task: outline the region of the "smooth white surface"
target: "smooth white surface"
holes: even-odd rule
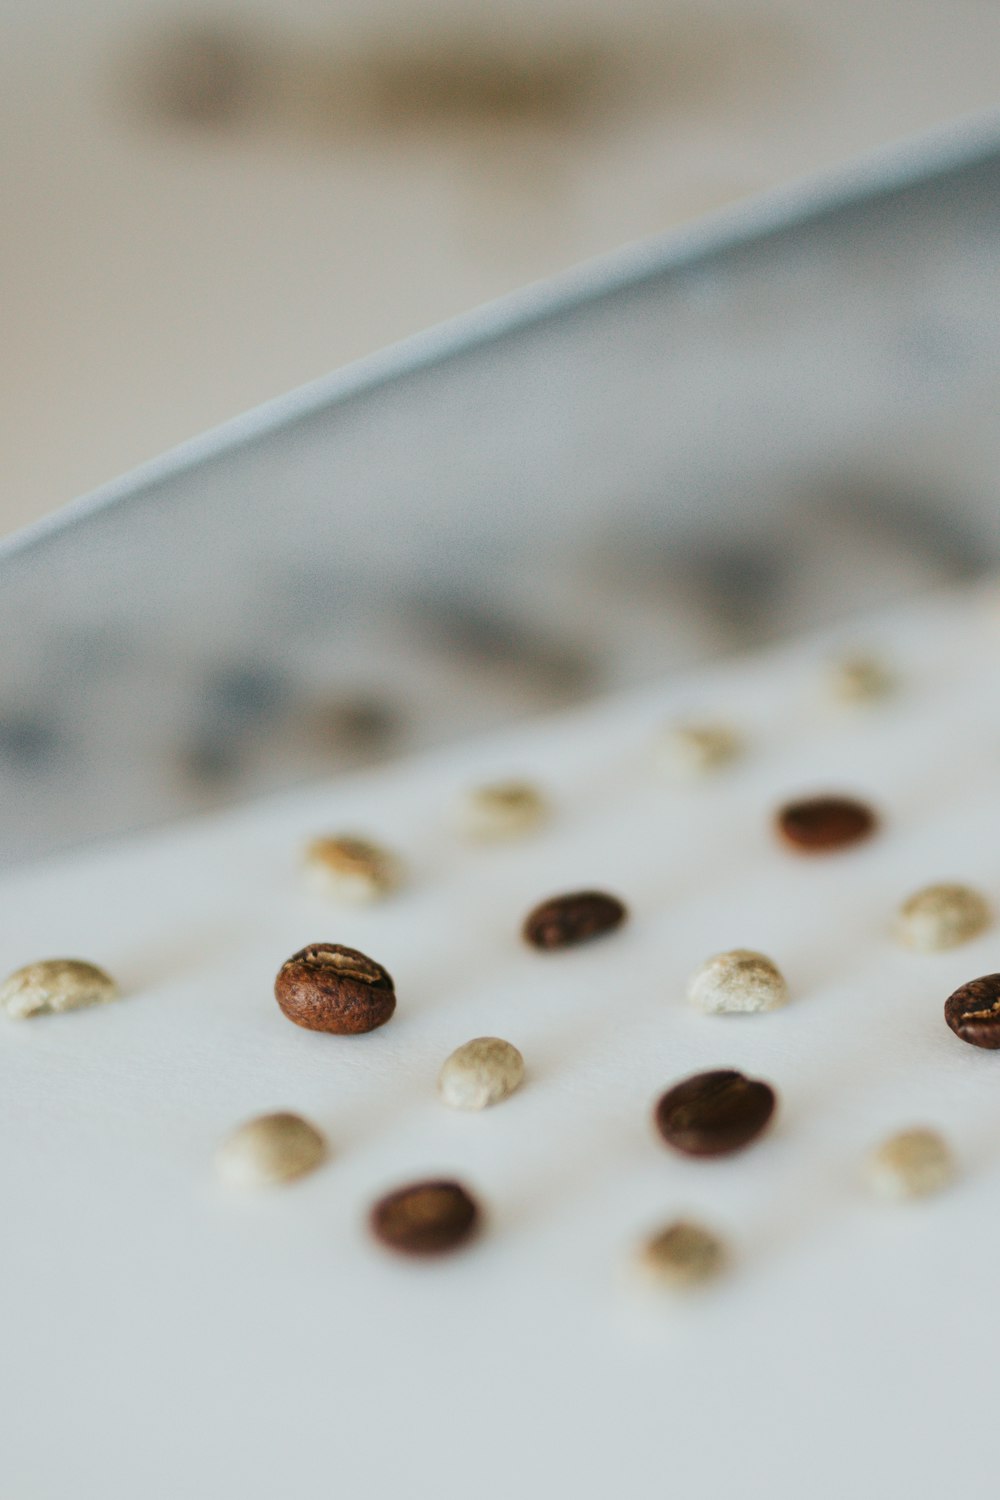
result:
[[[1000,1058],[962,1044],[943,1025],[942,1001],[963,980],[1000,968],[1000,928],[949,954],[911,954],[889,936],[898,901],[930,880],[967,880],[1000,903],[1000,612],[980,597],[938,601],[855,633],[806,643],[490,740],[35,868],[0,887],[5,967],[64,953],[105,964],[127,991],[112,1007],[0,1027],[0,1202],[3,1206],[0,1491],[14,1500],[329,1497],[657,1496],[893,1497],[993,1496],[995,1258],[1000,1250]],[[289,1025],[270,996],[274,972],[292,949],[323,938],[369,950],[396,978],[400,1007],[389,1026],[365,1038],[318,1037]],[[782,1097],[774,1131],[745,1155],[717,1163],[677,1160],[653,1137],[649,1109],[662,1088],[693,1070],[731,1064],[773,1081]],[[458,1173],[489,1206],[489,1230],[473,1250],[436,1265],[399,1264],[367,1240],[363,1215],[376,1194],[420,1174]],[[298,1185],[250,1196],[227,1192],[212,1176],[215,1145],[238,1120],[273,1109],[299,1110],[330,1135],[332,1162]],[[732,1274],[688,1300],[652,1300],[625,1287],[620,1272],[637,1237],[678,1213],[716,1227],[734,1246]],[[411,888],[377,909],[337,908],[306,889],[297,862],[308,837],[356,830],[401,848],[414,870]],[[962,1179],[940,1198],[897,1207],[870,1200],[859,1178],[865,1152],[893,1129],[938,1126],[955,1147]],[[808,861],[779,849],[768,816],[784,797],[833,788],[872,798],[886,821],[869,847]],[[792,986],[789,1006],[765,1017],[702,1017],[683,1000],[687,975],[708,954],[744,944],[774,955]],[[449,830],[449,810],[465,785],[510,774],[539,780],[558,804],[552,825],[516,845],[468,847]],[[570,953],[539,955],[519,943],[519,921],[540,897],[592,884],[626,898],[633,920],[614,937]],[[526,1056],[524,1088],[482,1116],[454,1113],[435,1097],[437,1069],[455,1045],[483,1033],[508,1037]],[[677,788],[657,777],[650,745],[671,716],[731,719],[752,745],[747,758],[701,784]],[[823,702],[824,668],[840,644],[884,653],[903,685],[887,703],[846,710]]]

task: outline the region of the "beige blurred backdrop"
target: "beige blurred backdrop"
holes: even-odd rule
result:
[[[219,421],[366,352],[567,265],[914,131],[997,102],[1000,8],[995,0],[695,0],[685,4],[647,0],[521,0],[498,11],[475,0],[408,7],[396,0],[222,4],[222,0],[32,0],[31,7],[0,0],[2,152],[3,398],[0,408],[0,528],[7,531]]]

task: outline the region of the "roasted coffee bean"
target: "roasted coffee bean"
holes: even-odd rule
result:
[[[786,804],[777,814],[778,831],[786,843],[799,851],[810,853],[830,852],[850,846],[870,836],[877,828],[877,818],[872,809],[861,802],[838,796],[822,796]]]
[[[391,701],[362,692],[332,698],[318,705],[309,719],[314,736],[338,758],[373,758],[387,752],[399,738],[404,727],[401,710]]]
[[[370,1031],[386,1023],[395,1011],[396,1001],[393,980],[383,967],[357,950],[336,944],[315,943],[299,951],[282,965],[275,982],[275,996],[284,1014],[296,1024],[311,1030],[340,1034],[356,1034]]]
[[[775,1091],[766,1083],[748,1078],[735,1070],[716,1070],[695,1075],[674,1086],[663,1095],[656,1107],[655,1118],[657,1129],[668,1145],[685,1154],[696,1156],[715,1156],[737,1151],[751,1143],[768,1124],[776,1105]]]
[[[473,1235],[480,1221],[480,1211],[474,1198],[457,1181],[437,1180],[408,1185],[385,1196],[374,1205],[370,1217],[370,1226],[375,1237],[388,1247],[406,1254],[422,1256],[446,1253],[461,1246]]]
[[[945,1003],[944,1013],[947,1024],[963,1041],[984,1049],[1000,1049],[1000,974],[993,974],[969,981],[954,992]]]
[[[615,897],[599,892],[585,891],[556,897],[542,903],[529,914],[524,923],[523,936],[528,943],[539,949],[557,949],[574,945],[611,932],[625,920],[627,913],[624,904]]]

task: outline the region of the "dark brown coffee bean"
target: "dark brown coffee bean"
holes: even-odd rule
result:
[[[625,906],[617,898],[601,892],[587,891],[555,897],[542,903],[529,914],[523,925],[523,937],[534,947],[547,950],[575,945],[612,931],[624,921],[627,914]]]
[[[385,1245],[399,1252],[414,1255],[436,1255],[456,1249],[472,1236],[479,1224],[480,1212],[475,1199],[457,1182],[441,1180],[412,1184],[388,1194],[374,1205],[370,1217],[371,1232]]]
[[[340,1034],[354,1034],[368,1032],[386,1023],[395,1011],[396,1001],[392,978],[383,967],[357,950],[336,944],[315,943],[299,951],[282,965],[275,982],[275,996],[283,1012],[296,1024],[311,1030]]]
[[[749,1144],[761,1133],[772,1116],[776,1103],[776,1093],[767,1083],[747,1078],[735,1070],[716,1070],[695,1075],[669,1089],[658,1102],[655,1112],[656,1126],[663,1139],[676,1150],[692,1156],[715,1156],[737,1151]]]
[[[945,1003],[944,1013],[947,1024],[963,1041],[984,1049],[1000,1049],[1000,974],[992,974],[969,981],[954,992]]]
[[[870,836],[877,828],[877,818],[871,807],[846,797],[822,796],[786,804],[777,814],[777,827],[785,842],[800,852],[821,853],[848,847]]]

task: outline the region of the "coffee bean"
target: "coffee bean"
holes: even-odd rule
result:
[[[743,748],[742,740],[736,731],[728,725],[709,723],[673,725],[661,733],[655,749],[657,766],[672,779],[692,779],[705,776],[738,758]]]
[[[32,963],[12,973],[0,986],[0,1009],[12,1018],[21,1019],[44,1013],[57,1013],[102,1004],[117,999],[120,993],[117,983],[103,970],[88,962],[72,959],[49,959]]]
[[[456,810],[456,821],[461,832],[469,838],[486,842],[514,838],[532,831],[545,821],[549,811],[547,800],[539,788],[527,782],[507,781],[474,787],[465,793]]]
[[[907,946],[922,952],[944,951],[974,939],[989,926],[992,918],[989,903],[976,891],[961,884],[940,884],[925,887],[907,899],[900,909],[896,929],[898,938]]]
[[[322,702],[310,715],[309,723],[316,740],[333,752],[336,758],[374,758],[388,751],[399,738],[404,727],[400,711],[391,701],[361,692],[348,694]],[[325,581],[321,593],[325,598],[327,585]]]
[[[305,858],[306,869],[313,884],[324,893],[345,901],[363,903],[376,901],[393,892],[403,881],[403,863],[394,852],[368,840],[350,835],[314,839],[306,849]]]
[[[615,897],[600,892],[586,891],[556,897],[540,904],[527,917],[523,926],[523,936],[530,945],[543,950],[557,949],[574,945],[611,932],[625,920],[627,913],[624,904]]]
[[[969,981],[954,992],[945,1003],[944,1013],[947,1024],[963,1041],[984,1049],[1000,1049],[1000,974],[993,974]]]
[[[764,955],[751,950],[738,949],[716,955],[702,964],[689,981],[687,995],[690,1002],[704,1013],[714,1014],[766,1012],[783,1006],[788,1001],[788,989],[785,979],[773,961]]]
[[[829,685],[831,696],[842,704],[855,705],[871,703],[889,696],[893,692],[894,680],[891,672],[883,661],[876,657],[867,655],[848,655],[832,663],[829,672]]]
[[[453,1108],[479,1110],[503,1101],[520,1086],[524,1075],[524,1060],[519,1050],[506,1040],[493,1037],[482,1037],[471,1040],[458,1048],[444,1061],[438,1080],[438,1091],[442,1100]]]
[[[722,1242],[710,1231],[695,1223],[679,1220],[651,1236],[640,1246],[636,1261],[637,1268],[646,1281],[657,1285],[677,1288],[692,1285],[709,1279],[718,1274],[725,1264],[726,1252]]]
[[[902,1132],[883,1142],[870,1156],[865,1165],[865,1175],[872,1190],[881,1197],[896,1199],[909,1199],[937,1192],[951,1181],[955,1171],[953,1159],[947,1143],[935,1130],[917,1128]]]
[[[748,1078],[735,1070],[717,1070],[694,1075],[669,1089],[658,1102],[655,1112],[656,1127],[668,1145],[685,1154],[696,1156],[715,1156],[737,1151],[748,1145],[762,1132],[772,1116],[776,1103],[775,1091],[766,1083]]]
[[[322,1134],[311,1123],[294,1113],[280,1112],[257,1117],[243,1123],[227,1136],[216,1152],[216,1168],[220,1179],[233,1186],[254,1188],[291,1181],[313,1170],[322,1163],[327,1154],[327,1144]]]
[[[311,1030],[340,1034],[354,1034],[368,1032],[386,1023],[395,1011],[396,1001],[392,978],[383,967],[357,950],[336,944],[316,943],[299,951],[282,965],[275,982],[275,996],[284,1014],[296,1024]]]
[[[851,799],[837,796],[822,796],[786,804],[777,814],[778,831],[787,844],[799,851],[809,853],[823,853],[845,848],[870,836],[877,827],[877,817],[869,806]]]
[[[473,1235],[480,1221],[480,1210],[474,1198],[458,1182],[442,1180],[417,1183],[403,1187],[385,1196],[374,1205],[370,1217],[370,1226],[376,1238],[389,1248],[411,1255],[434,1255],[448,1252],[459,1247]]]

